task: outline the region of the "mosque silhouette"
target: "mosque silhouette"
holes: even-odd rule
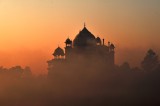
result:
[[[48,61],[47,60],[48,66],[48,74],[50,75],[55,71],[66,70],[70,68],[68,67],[73,67],[73,64],[76,64],[76,68],[81,67],[81,64],[86,62],[87,60],[90,63],[94,62],[94,63],[99,61],[100,62],[104,64],[106,66],[114,66],[115,62],[115,47],[113,43],[108,42],[108,45],[105,45],[105,40],[100,38],[101,37],[96,37],[87,29],[85,24],[84,23],[84,28],[79,32],[73,41],[69,38],[67,38],[65,42],[66,46],[65,47],[65,51],[61,48],[59,47],[55,50],[53,54],[54,58],[52,60]],[[86,66],[87,68],[87,65]]]

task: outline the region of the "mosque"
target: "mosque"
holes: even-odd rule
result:
[[[115,62],[115,47],[113,43],[109,42],[105,46],[105,39],[101,39],[100,37],[95,37],[86,27],[86,25],[84,25],[84,27],[77,35],[74,39],[73,41],[69,38],[66,39],[65,44],[66,45],[64,49],[64,50],[60,47],[56,48],[53,54],[54,58],[52,60],[48,61],[47,60],[48,66],[48,73],[50,74],[54,71],[58,70],[68,69],[69,66],[74,66],[72,65],[78,63],[77,68],[80,63],[84,63],[87,61],[89,61],[89,63],[101,61],[101,63],[103,63],[107,66],[114,66]],[[63,69],[62,68],[63,66]]]

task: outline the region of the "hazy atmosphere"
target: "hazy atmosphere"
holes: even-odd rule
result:
[[[147,51],[150,48],[154,49],[160,55],[160,49],[158,48],[160,44],[159,40],[160,38],[160,0],[0,0],[0,61],[0,65],[5,67],[9,67],[17,65],[26,66],[30,66],[34,74],[40,74],[47,73],[47,65],[46,61],[52,58],[52,54],[54,50],[58,45],[64,48],[64,42],[69,36],[72,40],[76,36],[83,27],[84,22],[86,23],[86,27],[95,35],[105,38],[106,43],[109,41],[115,43],[116,49],[116,64],[120,64],[125,61],[128,61],[132,66],[139,65]]]
[[[160,40],[160,0],[0,0],[0,106],[160,106]]]

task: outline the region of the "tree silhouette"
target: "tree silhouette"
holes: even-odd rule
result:
[[[131,68],[128,62],[124,62],[120,67],[120,70],[125,71],[130,71],[131,69]]]
[[[141,65],[143,69],[143,70],[148,71],[152,71],[158,66],[159,62],[158,55],[151,49],[149,50],[148,51],[145,57],[144,58],[144,59],[141,64]]]
[[[30,67],[29,68],[28,66],[24,68],[23,74],[23,78],[31,78],[32,74]]]

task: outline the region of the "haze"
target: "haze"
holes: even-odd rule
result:
[[[42,74],[47,72],[47,65],[46,61],[52,58],[52,54],[55,48],[59,45],[64,48],[64,42],[68,36],[73,40],[76,35],[83,27],[83,23],[85,22],[88,29],[96,36],[100,36],[101,38],[105,38],[106,42],[110,41],[116,44],[116,63],[120,64],[125,61],[127,61],[133,65],[133,66],[138,65],[141,60],[148,49],[152,48],[160,54],[159,44],[160,34],[160,1],[158,0],[80,0],[26,0],[0,0],[0,66],[10,67],[15,65],[30,66],[34,74]]]

